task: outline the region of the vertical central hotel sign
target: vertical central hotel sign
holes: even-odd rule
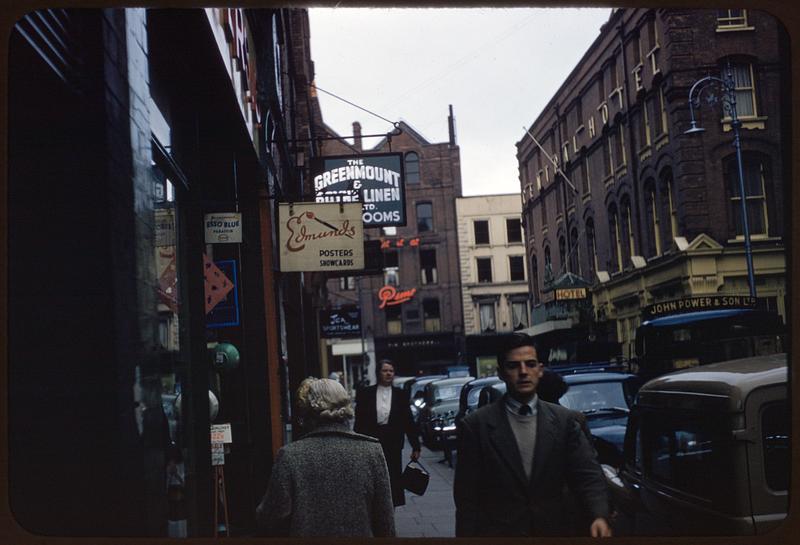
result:
[[[362,216],[364,227],[399,226],[406,226],[405,198],[402,153],[381,153],[377,154],[319,157],[312,159],[310,165],[314,188],[316,202],[359,202],[363,204]]]

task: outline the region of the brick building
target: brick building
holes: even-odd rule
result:
[[[399,135],[387,135],[371,148],[364,148],[359,123],[353,123],[353,144],[347,142],[318,119],[318,126],[331,138],[322,142],[323,155],[342,155],[364,153],[399,152],[403,154],[407,225],[398,227],[365,229],[365,239],[381,242],[382,274],[336,278],[327,281],[327,308],[361,307],[362,338],[323,343],[321,350],[326,354],[328,369],[344,372],[348,377],[348,385],[352,387],[364,382],[374,382],[374,362],[386,356],[398,364],[397,374],[427,373],[457,363],[463,350],[463,337],[455,201],[461,194],[460,160],[451,108],[449,119],[449,138],[448,142],[432,143],[404,121],[398,123]],[[387,286],[411,296],[401,304],[381,306],[380,291]]]
[[[526,133],[517,145],[526,232],[534,324],[550,319],[553,297],[552,284],[568,271],[589,282],[593,311],[592,327],[622,344],[623,353],[630,356],[642,306],[694,294],[748,294],[738,182],[730,119],[719,106],[703,100],[695,110],[698,124],[707,130],[701,135],[685,135],[690,119],[688,96],[692,83],[708,75],[722,76],[729,66],[736,81],[737,114],[743,123],[741,137],[755,274],[759,306],[775,310],[785,319],[787,308],[785,239],[787,225],[785,199],[789,174],[787,158],[790,117],[788,38],[779,21],[766,13],[748,10],[615,9],[598,37],[528,130],[545,152]]]

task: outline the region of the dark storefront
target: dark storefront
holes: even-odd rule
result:
[[[265,303],[275,295],[263,275],[262,229],[259,193],[267,177],[258,157],[252,127],[246,123],[213,27],[225,21],[225,10],[54,10],[24,18],[12,33],[9,56],[9,498],[16,521],[31,533],[57,535],[188,536],[252,535],[254,506],[265,489],[273,447],[268,377],[268,338],[275,333],[274,319],[266,320]],[[224,469],[229,522],[224,528],[215,528],[209,424],[229,423],[234,441],[226,446]],[[241,215],[241,242],[206,240],[205,222],[207,214]],[[40,39],[54,28],[64,28],[57,41]],[[46,44],[63,44],[63,49],[47,49]]]

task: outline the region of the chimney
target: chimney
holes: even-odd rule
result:
[[[452,105],[449,105],[449,115],[448,119],[449,135],[449,142],[450,146],[456,146],[456,136],[455,121],[453,113],[453,109]]]
[[[361,127],[360,122],[356,121],[352,123],[353,131],[354,146],[358,151],[362,151],[362,136]]]

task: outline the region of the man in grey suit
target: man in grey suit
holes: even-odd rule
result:
[[[455,471],[454,496],[456,507],[456,536],[546,536],[575,534],[568,527],[564,515],[562,490],[565,483],[571,488],[589,515],[591,523],[586,533],[594,537],[611,537],[608,496],[604,477],[593,450],[574,413],[563,407],[538,399],[536,392],[543,370],[532,338],[523,334],[510,334],[498,356],[498,374],[507,386],[507,395],[465,417],[460,430],[457,466]]]

